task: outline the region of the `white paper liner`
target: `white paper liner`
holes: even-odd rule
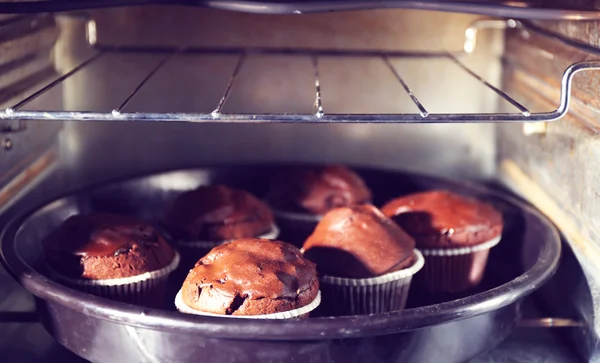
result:
[[[73,285],[86,286],[114,286],[130,284],[142,282],[150,279],[154,279],[169,275],[173,271],[176,269],[180,261],[180,257],[178,253],[174,251],[174,256],[172,262],[168,265],[158,270],[148,272],[138,275],[124,278],[106,279],[99,280],[81,279],[69,278],[55,271],[50,266],[48,268],[56,279]]]
[[[424,259],[422,253],[416,249],[414,251],[414,257],[416,257],[416,261],[409,267],[404,269],[392,272],[379,276],[368,278],[343,278],[324,275],[321,279],[322,281],[326,283],[347,286],[366,286],[386,283],[412,276],[418,272],[424,266]]]
[[[317,295],[312,302],[300,308],[278,313],[259,315],[228,315],[216,314],[200,311],[192,308],[188,306],[183,302],[181,289],[180,289],[175,298],[175,305],[178,311],[182,313],[214,317],[229,318],[252,319],[283,319],[300,318],[304,317],[319,306],[321,302],[321,292],[318,291]]]
[[[324,302],[332,313],[343,315],[374,314],[404,309],[413,275],[424,267],[424,256],[415,248],[414,253],[416,260],[410,267],[375,277],[359,279],[324,276],[320,278]]]
[[[179,254],[175,252],[173,259],[170,264],[158,270],[148,272],[135,276],[123,278],[96,280],[69,278],[49,268],[53,278],[60,282],[88,293],[98,296],[135,304],[152,305],[160,305],[163,301],[167,283],[170,274],[178,267],[180,260]]]
[[[214,241],[193,241],[177,240],[175,243],[176,246],[190,248],[207,249],[211,249],[227,242],[233,241],[234,240]],[[254,238],[269,239],[276,239],[279,235],[280,232],[278,227],[276,224],[272,224],[271,229],[267,232]]]
[[[452,256],[469,254],[475,252],[490,249],[495,246],[499,243],[501,239],[501,235],[500,235],[492,239],[483,243],[472,246],[461,247],[453,248],[442,248],[438,249],[428,248],[420,248],[421,251],[424,256]]]

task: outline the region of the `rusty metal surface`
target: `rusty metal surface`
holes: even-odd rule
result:
[[[584,335],[578,337],[581,351],[589,355],[596,351],[600,326],[600,225],[597,217],[600,213],[600,169],[597,162],[600,158],[600,72],[589,72],[575,77],[573,87],[573,101],[570,113],[559,122],[547,124],[544,132],[525,136],[520,125],[501,125],[498,129],[498,154],[503,166],[500,170],[500,178],[536,203],[546,206],[548,215],[555,215],[555,221],[562,229],[584,271],[593,300],[593,306],[579,304],[577,293],[569,297],[580,315],[590,325],[590,330]],[[534,110],[551,109],[558,99],[557,89],[559,77],[566,65],[582,60],[598,59],[598,55],[574,49],[563,44],[543,38],[534,38],[520,30],[508,33],[507,42],[506,64],[503,81],[505,89]],[[589,40],[590,44],[598,43],[597,30],[593,30],[589,23],[575,24],[537,24],[578,37],[580,41]],[[533,193],[535,188],[539,188],[540,194]]]
[[[510,31],[506,41],[506,51],[505,60],[508,66],[506,70],[512,75],[506,79],[513,80],[517,83],[523,83],[534,89],[537,93],[552,102],[548,105],[544,105],[543,109],[553,109],[559,100],[560,80],[565,69],[570,65],[577,62],[600,59],[600,52],[596,53],[578,49],[541,35],[522,29]],[[600,71],[589,71],[582,74],[576,75],[573,80],[572,96],[574,111],[573,113],[583,117],[591,126],[600,127],[594,116],[600,109]],[[539,109],[539,104],[534,102],[532,106],[524,100],[525,96],[518,94],[517,99],[531,107]]]
[[[58,38],[59,33],[53,17],[49,14],[12,16],[5,15],[0,17],[0,108],[4,107],[50,78],[56,75],[51,56],[51,50]],[[30,171],[36,160],[56,144],[58,134],[62,127],[60,123],[23,122],[18,120],[11,122],[0,122],[0,210],[10,203],[27,185],[32,183],[34,174],[40,174],[41,170],[26,173],[25,183],[14,178],[25,175],[24,171]],[[34,103],[32,107],[56,105],[61,103],[61,95],[57,93],[41,102]],[[42,169],[48,168],[46,164]]]
[[[47,14],[20,16],[3,16],[0,20],[0,107],[12,100],[20,96],[30,88],[42,82],[55,75],[50,56],[51,49],[58,37],[58,33],[53,16]]]

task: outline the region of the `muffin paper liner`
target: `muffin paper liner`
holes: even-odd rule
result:
[[[421,251],[424,256],[452,256],[470,254],[470,253],[485,250],[489,250],[500,242],[502,236],[498,236],[486,242],[472,246],[453,248],[434,249],[430,248],[420,248]]]
[[[260,315],[227,315],[210,313],[197,310],[188,306],[183,302],[181,290],[180,289],[175,298],[175,305],[178,311],[182,313],[206,316],[228,318],[253,319],[282,319],[305,318],[309,316],[310,312],[316,309],[321,304],[321,293],[319,290],[313,302],[299,308],[283,312]]]
[[[52,277],[58,281],[73,288],[98,296],[129,303],[150,306],[160,306],[164,301],[168,278],[171,273],[178,267],[180,260],[179,253],[175,252],[173,259],[167,266],[157,270],[130,277],[122,278],[97,280],[81,279],[76,279],[67,277],[53,270],[49,267]]]
[[[413,275],[423,268],[425,260],[420,251],[415,248],[414,252],[415,262],[409,267],[376,277],[359,279],[328,276],[321,277],[320,284],[323,295],[323,303],[330,314],[339,315],[352,315],[381,313],[404,309]]]
[[[422,248],[421,251],[424,256],[426,261],[424,269],[417,277],[415,283],[417,287],[428,292],[439,293],[456,293],[463,292],[477,286],[481,281],[483,277],[490,249],[500,242],[502,236],[499,236],[486,242],[472,246],[456,248],[436,249]]]
[[[271,208],[277,222],[281,229],[281,238],[285,241],[290,243],[300,248],[307,237],[311,234],[318,223],[322,219],[322,215],[312,215],[307,213],[297,212],[289,212]]]

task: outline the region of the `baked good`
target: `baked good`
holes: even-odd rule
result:
[[[194,190],[183,193],[177,198],[166,213],[165,223],[169,231],[176,239],[211,241],[223,241],[247,237],[256,237],[268,232],[273,228],[274,220],[273,215],[268,206],[246,191],[231,188],[221,185],[201,186]]]
[[[78,279],[100,280],[126,278],[161,269],[169,265],[175,257],[175,252],[159,233],[151,226],[143,222],[127,216],[103,213],[94,213],[87,215],[76,215],[68,218],[55,230],[42,240],[46,258],[51,269],[69,278]]]
[[[372,205],[357,205],[335,209],[326,214],[305,242],[303,248],[305,257],[317,264],[320,274],[333,276],[355,278],[365,278],[377,276],[393,271],[399,270],[409,266],[413,263],[414,240],[392,221]]]
[[[325,312],[330,315],[349,315],[381,313],[403,309],[406,303],[412,278],[423,266],[423,258],[419,251],[415,249],[413,239],[372,205],[355,205],[333,209],[324,216],[304,244],[303,250],[306,257],[316,263],[321,277],[322,305]]]
[[[503,226],[502,214],[491,205],[482,201],[442,190],[434,190],[396,198],[383,206],[382,211],[414,238],[417,246],[425,257],[425,267],[422,273],[417,276],[416,287],[431,294],[429,302],[434,303],[457,297],[461,297],[477,287],[483,279],[490,249],[500,242]]]
[[[271,206],[283,211],[300,212],[315,215],[322,215],[334,208],[356,204],[362,204],[371,202],[371,193],[360,176],[345,166],[337,165],[329,166],[308,166],[291,168],[278,175],[272,182],[268,196],[268,201]]]
[[[442,190],[437,190],[413,194],[391,200],[382,207],[383,213],[391,218],[415,239],[418,248],[452,248],[477,245],[497,237],[501,234],[503,226],[502,215],[491,205],[481,201]]]
[[[181,289],[181,296],[184,304],[198,311],[224,315],[265,315],[297,309],[313,302],[318,295],[319,285],[315,265],[303,257],[297,248],[284,242],[252,238],[236,240],[213,248],[209,253],[198,261],[185,280]]]

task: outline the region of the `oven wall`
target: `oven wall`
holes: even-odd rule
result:
[[[55,20],[50,14],[34,14],[25,16],[11,15],[0,15],[0,109],[11,107],[32,92],[32,88],[37,90],[57,76],[50,54],[59,34]],[[30,173],[16,181],[23,171],[50,148],[56,147],[56,138],[61,128],[61,123],[30,123],[0,120],[0,213],[31,180],[34,173]],[[40,102],[36,100],[31,103],[32,107],[42,108],[55,106],[61,103],[61,93],[54,93]]]
[[[261,125],[136,123],[66,123],[62,140],[62,160],[67,167],[67,183],[73,185],[161,169],[226,163],[282,161],[348,163],[410,170],[443,176],[478,179],[491,177],[495,169],[495,129],[493,125],[373,125],[369,124],[339,125],[265,124]],[[452,50],[462,49],[465,29],[477,17],[465,15],[390,10],[295,16],[272,16],[233,13],[210,10],[173,8],[127,8],[93,12],[98,42],[105,44],[228,46],[316,47],[322,48]],[[244,65],[223,112],[312,112],[314,100],[314,80],[309,59],[268,59],[250,56]],[[212,57],[202,59],[175,59],[160,70],[132,100],[125,110],[179,111],[214,110],[236,62],[236,57]],[[325,112],[416,112],[415,107],[382,61],[319,59],[319,67]],[[413,60],[397,63],[399,72],[431,112],[491,112],[497,108],[498,97],[449,61],[424,62]],[[62,92],[65,109],[113,110],[161,58],[161,56],[108,56],[65,82]],[[93,52],[86,42],[84,20],[63,16],[59,21],[62,31],[55,54],[58,68],[68,70]],[[503,47],[502,33],[498,31],[481,32],[478,52],[466,61],[485,78],[497,84],[500,78],[499,55]]]
[[[561,314],[567,314],[584,322],[589,329],[572,329],[567,331],[575,335],[574,339],[586,361],[600,361],[598,346],[600,331],[600,226],[598,219],[600,208],[600,193],[599,189],[600,171],[597,166],[600,155],[600,104],[598,96],[600,77],[598,71],[589,71],[576,75],[573,82],[572,101],[568,115],[556,122],[538,125],[502,125],[498,130],[498,156],[500,161],[499,176],[503,181],[532,202],[553,220],[564,235],[582,267],[571,264],[561,267],[565,271],[554,281],[561,280],[561,289],[546,289],[546,298],[551,306],[561,306]],[[547,111],[555,109],[559,101],[561,75],[568,66],[579,61],[599,59],[598,54],[568,46],[558,41],[524,30],[509,32],[506,41],[506,66],[504,70],[504,84],[507,91],[535,111]],[[596,47],[600,46],[599,36],[600,22],[537,22],[538,26]],[[586,280],[574,279],[583,269]]]

